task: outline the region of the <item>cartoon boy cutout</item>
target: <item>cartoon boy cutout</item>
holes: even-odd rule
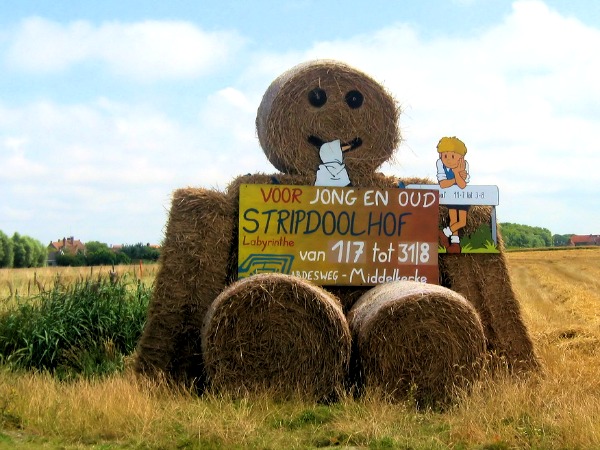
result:
[[[437,146],[437,150],[440,156],[436,163],[437,171],[437,177],[439,186],[443,189],[456,185],[463,190],[470,181],[468,164],[464,157],[468,151],[464,143],[456,137],[442,137]],[[443,243],[449,253],[461,253],[460,240],[457,232],[467,224],[467,215],[470,205],[447,205],[449,212],[449,226],[445,227],[440,234]],[[447,241],[450,245],[445,245]]]

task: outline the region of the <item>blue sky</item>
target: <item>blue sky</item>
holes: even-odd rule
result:
[[[500,191],[499,221],[547,227],[554,233],[600,234],[598,131],[600,127],[600,1],[517,0],[335,1],[114,1],[90,2],[21,0],[0,5],[0,230],[10,235],[16,231],[46,242],[70,235],[85,241],[97,240],[110,244],[145,242],[158,243],[162,239],[173,190],[190,185],[223,190],[234,176],[251,172],[275,172],[260,149],[254,130],[256,110],[267,87],[279,74],[301,62],[318,58],[339,59],[371,75],[391,92],[402,107],[400,122],[403,138],[394,162],[381,167],[389,175],[435,177],[436,142],[444,135],[458,135],[467,145],[472,184],[496,184]]]

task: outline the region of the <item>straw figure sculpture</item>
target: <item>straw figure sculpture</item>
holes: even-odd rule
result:
[[[538,364],[510,284],[504,255],[440,255],[440,282],[447,290],[425,287],[417,295],[411,286],[409,299],[403,292],[404,286],[392,286],[385,305],[365,305],[376,300],[371,287],[315,286],[311,282],[282,274],[256,275],[237,281],[239,188],[242,184],[324,185],[350,185],[358,187],[396,188],[400,180],[377,172],[382,163],[391,160],[400,142],[398,106],[392,96],[368,75],[337,61],[321,60],[298,65],[274,80],[264,95],[256,117],[257,137],[266,156],[279,173],[243,175],[233,180],[224,192],[201,188],[181,188],[174,193],[161,256],[161,263],[145,327],[137,348],[136,371],[151,376],[164,376],[173,381],[193,382],[198,389],[238,393],[267,389],[285,395],[299,395],[316,399],[331,398],[347,387],[344,378],[349,374],[352,347],[347,315],[357,301],[381,319],[372,318],[364,325],[356,308],[351,314],[355,337],[370,335],[366,345],[353,345],[352,368],[363,372],[350,378],[392,389],[395,399],[409,394],[412,386],[422,386],[423,397],[445,399],[455,387],[464,387],[476,378],[482,347],[518,371],[534,369]],[[472,206],[465,233],[491,218],[488,207]],[[402,349],[403,340],[394,336],[411,329],[418,330],[420,338],[409,342],[420,349]],[[439,356],[446,348],[450,353],[443,369],[420,360],[430,353]],[[325,165],[325,156],[334,153],[343,164]],[[440,224],[448,221],[448,211],[440,207]],[[433,182],[417,178],[402,180],[406,184]],[[378,329],[380,340],[369,334],[368,329]],[[395,348],[383,345],[388,335]],[[435,328],[442,326],[451,329],[445,334]],[[383,375],[390,378],[388,383],[376,378]],[[444,386],[432,388],[435,379]],[[401,314],[390,314],[399,307]],[[454,325],[446,326],[445,317]],[[424,331],[431,324],[430,334]]]

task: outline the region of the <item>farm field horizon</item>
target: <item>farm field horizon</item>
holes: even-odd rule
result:
[[[522,379],[499,375],[485,377],[455,406],[443,412],[417,411],[411,403],[387,403],[373,394],[361,399],[344,398],[330,406],[299,401],[277,402],[265,397],[235,399],[206,395],[200,397],[184,389],[172,389],[144,380],[138,380],[128,371],[97,379],[62,382],[47,374],[0,369],[0,448],[411,448],[462,448],[491,449],[528,448],[600,448],[600,248],[578,248],[550,251],[507,252],[511,280],[527,327],[542,366],[541,372]],[[0,269],[0,313],[9,308],[17,291],[20,298],[51,286],[58,275],[66,283],[89,277],[108,276],[108,268],[82,268]],[[158,269],[157,265],[135,266],[115,266],[122,276],[151,285]]]

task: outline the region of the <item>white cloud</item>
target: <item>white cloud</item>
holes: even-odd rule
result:
[[[47,171],[45,167],[25,155],[24,147],[28,143],[26,138],[6,137],[0,145],[1,152],[0,153],[0,180],[15,180],[20,178],[24,173],[31,177],[37,177],[46,173]]]
[[[84,59],[89,55],[88,45],[89,36],[92,31],[90,24],[82,21],[75,22],[66,26],[41,18],[33,17],[23,21],[9,40],[9,49],[7,55],[8,62],[22,69],[29,71],[53,72],[63,70],[71,64]]]
[[[28,72],[37,73],[52,73],[65,70],[76,64],[99,61],[108,67],[111,72],[138,80],[190,78],[209,73],[228,61],[243,46],[243,40],[237,33],[230,31],[207,32],[188,22],[178,21],[148,21],[133,23],[109,22],[97,26],[86,21],[76,21],[64,25],[34,16],[23,21],[16,31],[9,46],[7,57],[9,65]]]
[[[199,181],[208,186],[216,186],[223,187],[234,177],[251,172],[257,172],[262,171],[271,172],[275,171],[266,158],[260,148],[255,132],[255,123],[256,111],[260,98],[255,96],[251,99],[248,95],[237,89],[229,87],[219,91],[208,97],[199,118],[199,126],[202,131],[203,145],[208,151],[207,160],[200,163],[203,170],[202,177]]]
[[[119,217],[142,210],[151,216],[140,229],[153,226],[146,239],[156,241],[164,221],[164,208],[171,190],[178,186],[180,179],[191,178],[188,155],[195,155],[197,140],[193,132],[172,121],[159,112],[140,107],[132,107],[103,100],[86,105],[60,105],[48,102],[39,102],[19,108],[0,108],[0,189],[3,193],[7,225],[21,217],[24,223],[14,228],[25,233],[26,228],[34,224],[28,219],[33,217],[53,234],[66,233],[59,226],[76,218],[90,222],[105,220],[114,221],[116,228],[123,232]],[[19,135],[9,133],[19,130]]]

